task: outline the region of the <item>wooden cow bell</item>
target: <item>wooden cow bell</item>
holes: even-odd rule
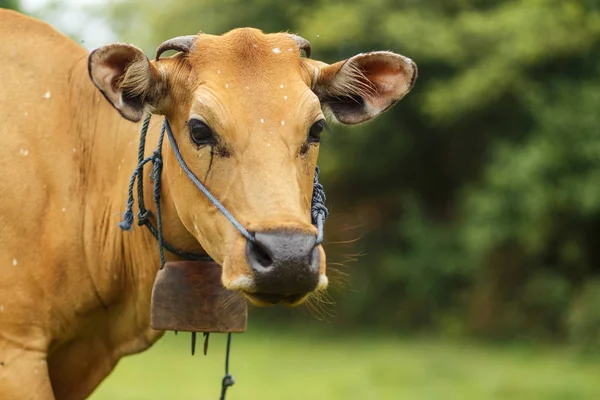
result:
[[[225,289],[221,282],[221,266],[214,262],[192,261],[166,262],[163,269],[159,270],[153,287],[151,303],[151,328],[159,330],[168,330],[188,332],[215,332],[219,333],[232,332],[245,332],[247,324],[247,301],[238,293]]]

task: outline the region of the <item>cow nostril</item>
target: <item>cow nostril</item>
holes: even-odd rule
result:
[[[315,289],[319,281],[319,252],[314,234],[287,230],[274,230],[265,232],[256,232],[253,241],[246,241],[246,254],[248,265],[252,271],[255,285],[255,292],[286,295],[295,294],[305,294]]]
[[[263,267],[266,268],[270,267],[273,263],[273,259],[264,247],[260,243],[256,242],[250,243],[251,251],[254,255],[255,260]]]

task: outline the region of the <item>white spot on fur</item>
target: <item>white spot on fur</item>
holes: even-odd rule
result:
[[[229,88],[229,84],[225,84],[225,88]]]
[[[327,288],[328,284],[328,278],[325,274],[321,274],[323,275],[320,275],[318,284],[316,290],[323,290]]]
[[[279,48],[273,48],[273,50],[272,50],[275,54],[279,54],[281,52]]]
[[[261,123],[264,123],[264,119],[262,117],[260,120]]]
[[[123,159],[122,157],[121,163],[123,164],[125,161],[124,157]]]
[[[248,90],[249,90],[249,86],[245,86],[245,89]]]
[[[20,154],[24,156],[27,156],[29,153],[27,149],[20,149]]]
[[[289,52],[293,52],[294,50],[294,48],[288,48],[287,51]]]
[[[282,89],[284,88],[284,85],[282,84],[281,83],[279,87]]]
[[[66,212],[66,208],[64,207],[60,210],[64,213]]]
[[[18,261],[17,259],[13,259],[12,264],[13,266],[17,266],[18,262]]]
[[[241,276],[232,281],[234,282],[227,286],[231,290],[237,290],[254,291],[255,289],[255,284],[253,278],[248,276]]]
[[[219,70],[217,70],[217,74],[221,74],[221,71]]]
[[[283,126],[285,125],[285,121],[283,119],[281,122],[282,127]]]
[[[283,96],[283,99],[286,100],[288,99],[288,96]]]
[[[270,147],[270,143],[267,143],[267,147]]]
[[[45,99],[50,99],[51,95],[51,93],[52,92],[48,91],[42,96]]]

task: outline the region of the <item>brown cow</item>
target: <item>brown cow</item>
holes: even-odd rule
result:
[[[0,400],[85,399],[111,371],[121,357],[147,349],[163,334],[149,327],[150,294],[159,263],[156,240],[143,226],[124,233],[118,227],[125,205],[129,175],[136,165],[140,120],[146,110],[168,118],[183,157],[193,172],[247,229],[257,235],[257,244],[250,245],[182,172],[169,145],[165,142],[162,199],[165,238],[181,250],[207,253],[223,266],[222,282],[228,289],[240,291],[258,305],[281,302],[297,305],[312,291],[326,288],[325,253],[315,241],[316,228],[311,224],[310,207],[313,180],[324,113],[341,123],[354,124],[370,120],[396,103],[414,86],[417,66],[408,58],[389,52],[363,53],[330,66],[301,56],[300,47],[308,47],[301,39],[285,33],[265,34],[255,29],[237,29],[219,37],[206,34],[172,40],[165,47],[181,50],[174,56],[151,61],[136,47],[122,43],[102,47],[91,54],[47,24],[5,9],[0,12],[0,138],[0,341]],[[161,116],[151,122],[147,149],[156,147]],[[148,170],[144,175],[147,199],[152,199]]]

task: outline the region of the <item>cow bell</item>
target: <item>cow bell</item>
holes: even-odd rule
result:
[[[167,330],[187,332],[224,333],[239,333],[246,331],[247,321],[247,302],[240,294],[226,289],[221,282],[221,266],[215,262],[207,261],[177,261],[167,263],[158,273],[154,283],[151,301],[151,328],[158,330]]]

